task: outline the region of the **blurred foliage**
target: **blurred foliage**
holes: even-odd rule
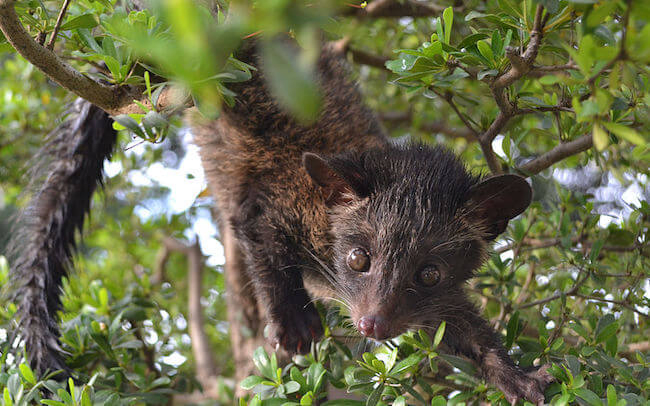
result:
[[[354,70],[370,106],[383,118],[392,136],[448,145],[476,171],[486,171],[481,147],[468,136],[460,112],[476,132],[485,131],[499,112],[489,82],[509,68],[508,47],[523,48],[528,44],[537,3],[546,8],[545,30],[535,67],[562,67],[524,76],[504,89],[510,101],[528,113],[515,115],[493,143],[500,162],[512,169],[564,142],[592,133],[595,147],[532,177],[536,201],[495,245],[497,251],[468,287],[486,316],[501,334],[513,357],[522,367],[550,363],[555,380],[545,394],[549,403],[611,406],[649,404],[650,358],[648,347],[650,205],[649,168],[650,7],[647,1],[591,0],[464,0],[434,17],[370,18],[343,15],[362,6],[359,2],[239,1],[196,4],[190,0],[159,1],[143,9],[140,1],[78,0],[70,3],[55,45],[55,52],[80,71],[112,83],[141,85],[152,102],[169,86],[179,87],[207,115],[217,115],[220,104],[235,101],[227,84],[248,79],[252,68],[231,56],[243,36],[263,31],[263,56],[276,97],[304,123],[316,118],[321,99],[311,71],[320,39],[349,39],[349,49],[387,57],[386,69],[356,64]],[[91,217],[75,262],[80,271],[65,284],[62,343],[77,380],[60,382],[51,377],[37,377],[9,351],[22,345],[10,335],[14,305],[0,305],[0,398],[3,405],[43,403],[53,405],[160,404],[198,389],[187,325],[186,259],[173,253],[160,279],[158,261],[164,237],[193,238],[200,222],[209,219],[209,202],[199,196],[182,212],[172,211],[169,189],[151,178],[154,169],[175,170],[190,179],[181,166],[188,142],[173,111],[147,110],[117,119],[122,141],[106,189],[95,199]],[[322,309],[327,337],[304,356],[283,367],[261,348],[253,355],[259,373],[241,384],[253,392],[241,405],[323,404],[328,386],[352,393],[353,399],[329,399],[329,405],[394,404],[506,404],[502,394],[476,377],[473,365],[438,351],[441,334],[410,333],[372,349],[348,337],[346,317],[334,309]],[[0,286],[7,284],[8,260],[3,256],[10,215],[23,205],[29,162],[72,98],[19,57],[2,38],[0,67]],[[234,403],[233,363],[229,353],[222,269],[211,260],[204,278],[203,306],[208,334],[220,372],[218,404]],[[15,5],[23,24],[34,38],[50,37],[62,1],[20,0]],[[268,39],[287,32],[303,46],[300,52]]]

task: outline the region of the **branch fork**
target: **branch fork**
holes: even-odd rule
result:
[[[58,84],[80,97],[94,104],[112,115],[142,112],[135,100],[148,107],[153,107],[141,88],[132,86],[122,86],[106,84],[85,75],[75,69],[60,58],[49,48],[53,46],[57,33],[53,32],[47,47],[38,43],[29,35],[21,23],[15,10],[15,0],[0,0],[0,29],[10,44],[15,48],[18,53]],[[173,97],[161,94],[157,108],[161,109],[167,107],[163,102],[174,102]],[[65,10],[62,9],[58,19],[62,20]],[[166,88],[165,93],[170,90]]]

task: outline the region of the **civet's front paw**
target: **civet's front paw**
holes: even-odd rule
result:
[[[534,371],[527,373],[517,370],[502,376],[497,383],[497,387],[503,392],[508,402],[514,406],[520,400],[526,400],[536,405],[540,406],[544,404],[544,391],[548,385],[554,378],[548,372],[549,365],[546,365]]]
[[[276,348],[281,347],[290,354],[303,354],[309,352],[311,342],[320,339],[323,335],[323,330],[320,317],[314,305],[310,303],[306,305],[295,305],[287,306],[280,312],[276,313],[269,325],[268,338],[272,346]]]

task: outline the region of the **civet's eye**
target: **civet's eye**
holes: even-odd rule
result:
[[[366,272],[369,268],[370,263],[370,259],[368,253],[364,250],[360,248],[353,248],[349,253],[346,261],[349,268],[355,271],[360,272]]]
[[[433,286],[440,282],[440,273],[435,266],[428,266],[420,271],[419,276],[419,280],[423,285],[428,286]]]

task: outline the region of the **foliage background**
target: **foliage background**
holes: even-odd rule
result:
[[[468,287],[521,366],[551,363],[556,382],[545,392],[552,404],[624,405],[648,404],[650,386],[648,330],[649,292],[649,119],[650,6],[646,1],[469,0],[446,3],[376,0],[367,4],[326,2],[311,4],[295,1],[234,2],[197,5],[187,0],[152,3],[79,0],[68,4],[53,51],[80,71],[116,86],[144,86],[144,97],[151,102],[170,89],[189,96],[205,115],[217,115],[220,102],[232,102],[227,82],[246,79],[246,68],[229,56],[242,36],[262,30],[267,38],[289,31],[306,49],[297,59],[279,45],[268,41],[268,61],[281,101],[306,122],[317,112],[319,98],[309,67],[320,39],[336,42],[345,51],[370,106],[376,110],[393,137],[446,145],[461,155],[474,172],[507,170],[531,175],[536,201],[495,244],[495,254]],[[233,403],[236,386],[227,332],[221,252],[201,174],[191,163],[198,158],[173,106],[159,106],[153,114],[149,104],[135,114],[117,117],[123,129],[105,190],[95,198],[90,221],[75,261],[79,272],[66,283],[62,319],[64,347],[77,380],[74,385],[36,376],[10,352],[21,346],[11,335],[13,304],[0,306],[0,390],[3,404],[96,404]],[[278,371],[273,357],[259,350],[254,357],[260,375],[245,380],[249,404],[318,403],[328,385],[356,394],[356,399],[329,404],[475,404],[480,401],[505,402],[499,392],[485,385],[464,360],[437,353],[437,338],[411,334],[376,348],[346,340],[345,319],[334,310],[323,312],[329,336],[307,356]],[[0,67],[0,284],[6,285],[10,264],[3,254],[12,216],[25,202],[26,170],[48,131],[54,128],[73,97],[19,56],[3,39]],[[177,252],[164,261],[169,236],[191,243],[198,236],[206,259],[201,301],[218,377],[200,382],[188,328],[187,259]],[[4,1],[1,7],[14,6],[30,36],[49,42],[62,4],[57,1]],[[533,61],[519,61],[515,55],[525,54],[538,21],[545,30]],[[539,157],[560,147],[570,151],[539,166]],[[515,80],[502,86],[497,81],[515,67]],[[502,114],[508,117],[500,128],[492,128]],[[50,400],[41,400],[43,386],[50,392]]]

